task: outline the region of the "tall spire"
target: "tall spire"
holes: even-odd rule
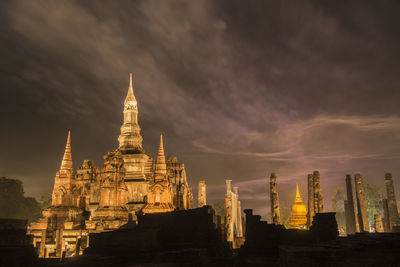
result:
[[[166,163],[165,159],[163,143],[163,138],[161,134],[160,136],[160,142],[158,150],[158,153],[156,161],[155,172],[155,178],[158,179],[165,178],[167,173],[166,168]]]
[[[299,193],[299,188],[297,183],[296,185],[296,197],[295,202],[298,203],[302,203],[302,201],[301,197]]]
[[[60,169],[60,173],[62,171],[68,171],[72,172],[73,170],[73,166],[71,149],[70,138],[70,131],[68,131],[68,134],[67,141],[63,158]]]
[[[124,102],[125,106],[127,104],[131,104],[132,106],[136,106],[136,99],[134,95],[133,88],[133,84],[132,73],[130,73],[130,79],[128,91],[126,98]]]
[[[140,133],[140,127],[138,123],[138,111],[137,102],[133,90],[133,82],[132,73],[130,73],[130,76],[128,92],[124,102],[124,108],[123,112],[124,116],[124,121],[121,127],[121,134],[118,139],[119,143],[119,148],[123,154],[144,153],[144,148],[143,150],[142,143],[143,139]]]

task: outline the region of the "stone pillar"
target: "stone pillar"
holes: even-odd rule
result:
[[[388,203],[387,199],[383,199],[382,202],[384,214],[383,223],[384,227],[384,231],[387,232],[391,232],[390,225],[390,218],[389,214]]]
[[[387,200],[389,216],[390,226],[390,231],[393,231],[393,226],[399,225],[400,224],[400,220],[398,212],[397,205],[394,188],[392,177],[392,173],[386,173],[385,176],[385,180],[387,195]]]
[[[44,258],[46,256],[45,251],[46,240],[46,236],[47,230],[45,229],[41,231],[41,241],[40,245],[39,256],[40,258]]]
[[[241,207],[241,201],[238,201],[238,226],[239,230],[238,233],[238,237],[243,237],[243,223]]]
[[[63,247],[62,240],[63,235],[62,233],[62,229],[57,229],[56,232],[56,257],[61,257],[62,255],[62,251]]]
[[[375,232],[380,233],[384,232],[383,224],[382,222],[382,218],[380,214],[379,213],[374,215],[374,224]]]
[[[345,220],[346,229],[345,227],[346,233],[346,235],[349,235],[355,233],[350,230],[352,230],[351,225],[350,216],[350,212],[349,205],[347,200],[344,200],[344,204]]]
[[[347,235],[348,234],[353,234],[359,231],[358,221],[357,219],[355,205],[353,190],[352,180],[350,174],[346,174],[346,185],[348,209],[348,217],[349,215],[348,222],[346,218],[346,231],[348,231]]]
[[[309,228],[312,224],[313,218],[315,213],[314,212],[314,189],[313,174],[308,174],[307,180],[308,182],[308,215],[307,213],[308,226]]]
[[[355,181],[356,197],[357,201],[358,219],[360,230],[360,232],[369,232],[369,218],[367,208],[367,203],[365,194],[364,190],[362,177],[360,173],[356,173],[358,174],[355,174]]]
[[[225,197],[225,226],[226,240],[229,242],[233,242],[233,230],[232,211],[232,200],[231,181],[233,180],[226,180],[226,185],[227,189]]]
[[[238,235],[239,230],[238,221],[238,187],[233,187],[232,202],[232,219],[234,231],[233,233],[234,237],[237,237]]]
[[[205,180],[200,180],[198,184],[198,206],[199,208],[204,206],[207,205],[206,198],[206,184]]]
[[[324,201],[321,190],[320,181],[320,176],[319,171],[314,171],[313,173],[314,191],[314,213],[323,213],[324,211]]]
[[[280,220],[279,201],[278,191],[277,182],[277,177],[275,173],[271,173],[270,178],[270,192],[271,212],[271,223],[274,224],[280,224]]]

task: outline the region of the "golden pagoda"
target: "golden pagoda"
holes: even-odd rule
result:
[[[304,205],[300,195],[298,185],[296,185],[297,187],[295,202],[292,207],[292,210],[291,215],[289,219],[290,228],[295,229],[306,229],[307,217],[307,210],[305,205]]]

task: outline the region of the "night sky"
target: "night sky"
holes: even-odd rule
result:
[[[296,182],[300,185],[301,196],[306,200],[306,178],[308,173],[319,169],[326,206],[330,207],[336,188],[344,186],[345,173],[361,172],[366,181],[384,188],[384,172],[392,172],[398,197],[400,192],[400,1],[227,1],[2,1],[0,5],[0,176],[23,180],[27,196],[50,195],[55,175],[60,166],[68,130],[71,130],[72,152],[75,169],[86,159],[92,159],[101,167],[103,155],[117,147],[122,119],[123,101],[127,93],[130,71],[134,76],[134,87],[139,109],[139,119],[146,152],[155,157],[160,133],[164,135],[165,152],[185,163],[189,181],[197,199],[197,181],[206,179],[208,203],[223,201],[226,178],[238,185],[243,208],[254,208],[256,213],[265,215],[269,209],[269,173],[277,172],[281,206],[288,208],[294,202]]]

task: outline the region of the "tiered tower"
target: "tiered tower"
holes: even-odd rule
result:
[[[119,143],[119,148],[123,154],[127,154],[144,153],[144,148],[143,150],[142,143],[143,139],[140,133],[140,127],[138,123],[138,110],[137,101],[134,94],[133,89],[132,73],[131,72],[129,86],[127,95],[124,102],[124,108],[123,112],[124,116],[124,121],[121,127],[121,134],[118,139]]]
[[[127,208],[133,219],[136,219],[136,212],[143,208],[146,203],[146,200],[148,188],[148,183],[152,176],[153,161],[152,158],[145,154],[142,144],[143,139],[140,132],[141,129],[138,122],[138,104],[134,94],[132,72],[130,76],[128,91],[124,103],[124,107],[123,111],[124,117],[123,123],[121,127],[121,133],[118,138],[120,150],[124,161],[125,175],[125,182],[127,189]]]

